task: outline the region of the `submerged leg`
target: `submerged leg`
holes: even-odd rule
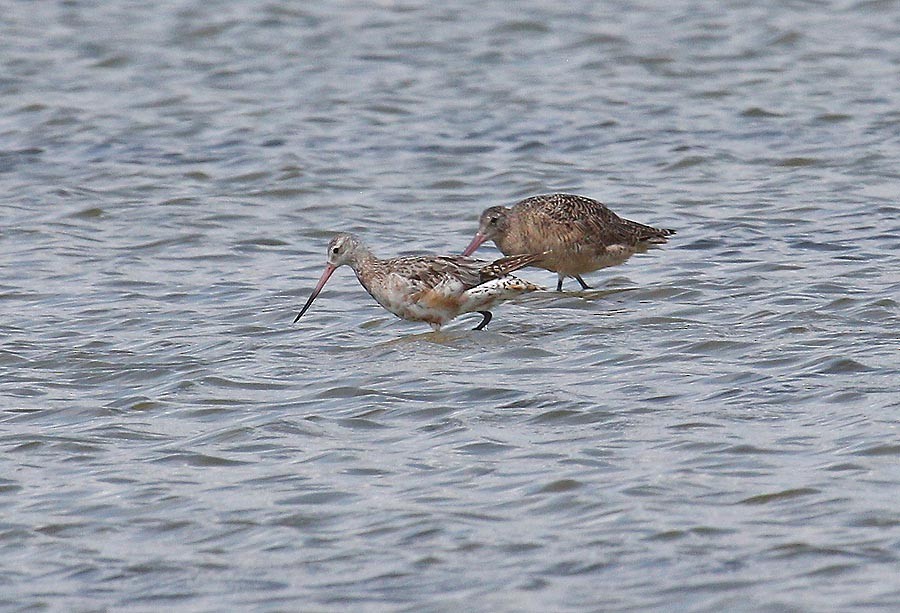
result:
[[[492,313],[489,311],[479,311],[477,312],[483,316],[483,320],[479,323],[480,324],[473,329],[475,330],[481,330],[491,321],[492,317]]]
[[[574,275],[574,277],[580,284],[583,290],[587,290],[592,288],[584,281],[580,275]]]
[[[556,289],[556,291],[560,292],[562,291],[563,281],[565,277],[563,274],[558,273],[558,281]]]

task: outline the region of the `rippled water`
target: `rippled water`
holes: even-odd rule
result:
[[[0,446],[0,605],[4,610],[529,611],[720,610],[806,611],[896,610],[900,605],[900,440],[897,413],[900,408],[900,172],[900,13],[895,2],[607,2],[439,3],[408,2],[238,3],[185,0],[166,2],[9,2],[0,25],[0,169],[3,197],[0,237]],[[679,230],[668,246],[588,277],[594,292],[533,294],[499,307],[487,331],[471,332],[478,316],[462,318],[439,334],[387,314],[341,269],[300,324],[290,324],[322,269],[328,238],[339,229],[360,233],[380,255],[463,250],[484,207],[550,191],[569,191],[599,198],[625,217]],[[554,274],[528,269],[521,276],[553,287]]]

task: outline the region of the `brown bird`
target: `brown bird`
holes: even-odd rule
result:
[[[583,289],[591,289],[580,275],[588,272],[624,263],[634,254],[646,251],[650,246],[667,242],[667,237],[676,234],[674,230],[656,228],[621,218],[599,201],[576,195],[556,193],[525,198],[511,207],[496,206],[485,209],[480,216],[479,229],[462,255],[470,255],[485,241],[492,240],[503,254],[509,256],[519,254],[544,253],[531,265],[558,273],[557,291],[561,291],[564,277],[572,277],[578,281]]]
[[[309,308],[335,270],[342,265],[349,265],[364,288],[384,308],[404,320],[428,322],[435,330],[463,313],[478,312],[483,318],[475,330],[482,330],[492,318],[490,308],[501,302],[527,292],[544,289],[539,286],[510,275],[513,271],[538,261],[542,255],[527,254],[501,258],[491,263],[464,256],[419,256],[378,259],[355,235],[342,233],[335,236],[329,243],[326,267],[310,297],[293,322],[298,321]]]

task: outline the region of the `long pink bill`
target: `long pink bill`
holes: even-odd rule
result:
[[[308,309],[319,294],[327,281],[336,269],[336,267],[328,263],[318,283],[305,304],[295,319],[293,323],[296,323],[304,314]]]
[[[463,256],[469,256],[486,240],[486,236],[481,233],[476,233],[474,237],[470,243],[462,253]]]

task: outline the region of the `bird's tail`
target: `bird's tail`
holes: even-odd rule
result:
[[[639,228],[638,241],[653,244],[663,244],[667,242],[669,237],[677,232],[673,229],[662,229],[639,224]]]
[[[544,257],[544,253],[538,254],[522,254],[504,257],[496,260],[481,268],[480,272],[482,282],[492,279],[501,277],[522,268],[533,264],[539,261]]]

